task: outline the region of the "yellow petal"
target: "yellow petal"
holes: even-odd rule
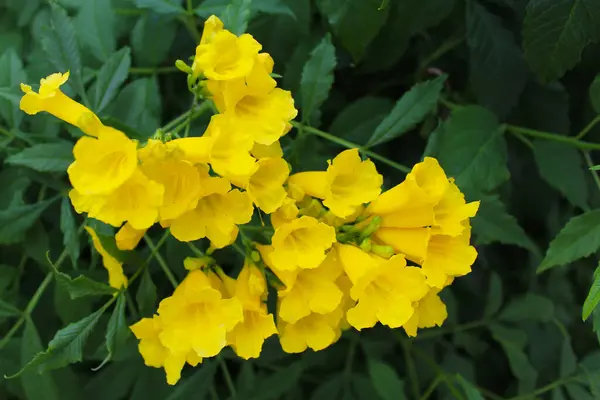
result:
[[[126,223],[119,230],[115,236],[117,247],[121,250],[132,250],[136,247],[145,234],[147,230],[146,229],[138,230],[134,228],[128,223]]]
[[[96,251],[101,255],[104,267],[107,269],[109,277],[109,285],[114,288],[119,289],[123,287],[127,288],[127,279],[123,272],[122,263],[110,254],[103,246],[96,232],[90,226],[84,226],[84,229],[87,231],[91,238]]]

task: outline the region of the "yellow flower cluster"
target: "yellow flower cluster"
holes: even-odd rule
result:
[[[130,326],[139,341],[139,350],[148,366],[165,369],[168,383],[176,384],[186,363],[195,366],[230,345],[242,359],[259,357],[265,339],[278,334],[282,349],[289,353],[324,349],[339,339],[343,330],[371,328],[378,322],[391,328],[403,328],[409,336],[415,336],[418,329],[442,325],[448,313],[438,293],[455,278],[469,273],[478,253],[470,244],[470,218],[476,215],[479,202],[468,203],[452,179],[448,178],[436,160],[430,157],[415,166],[402,183],[382,193],[383,178],[370,160],[362,160],[357,149],[344,150],[331,161],[326,170],[291,174],[278,140],[289,131],[297,113],[290,92],[279,89],[271,76],[274,62],[249,33],[237,36],[224,29],[221,21],[213,16],[208,19],[191,67],[187,67],[189,88],[213,103],[217,110],[203,136],[170,140],[151,139],[141,145],[123,133],[102,123],[90,110],[61,93],[60,86],[68,80],[68,74],[54,74],[42,80],[38,94],[25,84],[21,108],[30,115],[44,110],[78,127],[87,135],[79,139],[74,149],[75,160],[67,171],[73,187],[69,196],[76,210],[120,229],[115,238],[120,250],[134,249],[148,228],[157,222],[181,242],[209,238],[212,251],[232,244],[238,238],[239,226],[249,223],[256,207],[273,227],[264,226],[265,243],[246,243],[246,262],[235,280],[228,276],[209,255],[184,260],[188,274],[171,296],[162,300],[155,315]],[[120,263],[104,249],[93,229],[87,229],[109,273],[109,284],[116,288],[128,286]],[[276,310],[268,310],[266,302],[269,284],[278,292]]]

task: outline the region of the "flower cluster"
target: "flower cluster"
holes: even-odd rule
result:
[[[207,21],[191,67],[178,61],[178,67],[188,73],[188,84],[194,95],[212,103],[216,111],[202,137],[173,138],[163,134],[142,144],[128,138],[124,133],[103,124],[92,111],[63,94],[59,87],[68,80],[68,74],[54,74],[42,80],[38,94],[25,84],[21,108],[30,115],[44,110],[80,128],[85,134],[74,147],[74,161],[67,171],[73,187],[69,195],[76,211],[119,228],[115,238],[120,250],[133,250],[150,226],[158,223],[180,241],[210,240],[210,251],[203,257],[185,259],[185,267],[189,272],[171,296],[162,300],[155,315],[131,325],[146,365],[166,370],[168,384],[176,384],[186,363],[195,366],[230,345],[242,359],[259,357],[265,339],[277,334],[284,352],[296,353],[311,349],[319,351],[338,341],[344,329],[365,329],[380,323],[391,328],[403,328],[409,336],[416,336],[418,329],[442,325],[448,313],[438,293],[457,277],[469,273],[478,253],[470,244],[470,218],[476,214],[479,202],[467,203],[458,187],[433,157],[416,164],[403,182],[382,193],[383,180],[372,161],[362,159],[357,148],[343,151],[330,161],[326,170],[291,174],[278,140],[291,129],[290,121],[298,115],[290,92],[280,89],[272,77],[273,60],[250,34],[237,36],[223,28],[223,23],[213,15]],[[257,211],[267,223],[259,227],[264,241],[244,241],[245,262],[236,280],[227,275],[209,254],[236,242],[240,226],[248,223]],[[110,286],[124,289],[128,284],[120,263],[104,249],[94,230],[88,230],[109,274]],[[269,285],[276,290],[276,307],[270,311],[266,304]]]

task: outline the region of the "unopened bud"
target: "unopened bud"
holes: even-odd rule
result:
[[[361,238],[367,238],[369,237],[380,227],[381,223],[381,217],[377,216],[376,216],[371,219],[369,223],[364,229],[361,234]]]
[[[176,59],[175,65],[177,69],[187,74],[192,74],[192,68],[182,60],[178,59],[177,61]]]
[[[365,252],[371,252],[372,248],[372,244],[370,239],[369,238],[365,238],[360,244],[359,248]]]
[[[371,252],[383,258],[388,259],[392,257],[395,253],[393,247],[392,247],[388,245],[380,245],[372,244],[371,247]]]
[[[253,250],[250,255],[251,260],[255,263],[256,263],[260,262],[261,258],[259,252],[255,250]]]

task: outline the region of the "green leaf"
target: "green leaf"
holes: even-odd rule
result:
[[[72,208],[70,201],[68,197],[63,197],[61,204],[60,227],[63,234],[63,243],[69,254],[74,268],[77,269],[77,264],[80,254],[80,249],[79,234]]]
[[[39,371],[61,368],[69,364],[82,361],[84,345],[100,318],[112,301],[110,301],[97,311],[78,321],[70,324],[57,332],[45,351],[39,353],[18,372],[10,377],[11,378],[19,376],[32,367],[38,367]]]
[[[65,10],[55,3],[50,3],[51,15],[50,22],[51,28],[42,39],[42,47],[50,62],[58,72],[65,72],[70,71],[70,81],[78,93],[83,96],[85,95],[85,89],[83,84],[81,58],[74,27],[70,19]]]
[[[469,382],[467,381],[459,374],[456,379],[458,381],[466,395],[466,400],[484,400],[483,396],[481,394],[478,389]]]
[[[589,94],[591,102],[596,113],[600,114],[600,74],[597,74],[589,88]]]
[[[240,35],[246,32],[250,16],[250,9],[252,0],[231,0],[229,5],[225,8],[221,17],[225,28],[237,35]]]
[[[541,175],[548,184],[557,190],[567,198],[572,204],[585,210],[588,209],[588,195],[586,174],[583,168],[583,160],[580,152],[573,147],[566,146],[559,143],[543,140],[533,140],[535,158]],[[556,160],[561,160],[560,164]]]
[[[150,14],[146,14],[139,18],[132,31],[131,42],[134,58],[136,61],[136,65],[153,66],[160,64],[166,59],[175,38],[178,27],[176,21],[170,18],[164,17],[160,17]]]
[[[28,400],[57,400],[61,398],[58,394],[57,386],[53,378],[52,374],[47,373],[43,374],[38,374],[33,371],[25,371],[20,378]],[[37,354],[43,350],[42,344],[37,330],[32,320],[27,317],[21,343],[21,363],[25,364]]]
[[[318,0],[317,5],[321,13],[328,21],[336,38],[338,38],[344,48],[346,48],[352,56],[355,62],[359,62],[363,57],[367,47],[375,37],[385,23],[388,15],[388,8],[380,9],[380,0]]]
[[[570,383],[566,385],[566,390],[572,400],[595,400],[595,397],[592,396],[589,391],[584,388],[581,384],[575,383]]]
[[[161,107],[161,99],[157,80],[154,76],[153,78],[144,78],[136,80],[128,84],[122,89],[117,98],[113,103],[114,107],[111,111],[111,115],[130,126],[134,126],[141,131],[147,133],[148,137],[139,139],[147,139],[159,127]]]
[[[576,372],[577,366],[577,358],[575,354],[571,345],[570,338],[565,338],[562,344],[561,349],[560,364],[560,368],[559,377],[564,378],[568,377]]]
[[[431,80],[416,84],[397,101],[392,111],[380,124],[375,130],[367,145],[371,147],[377,145],[381,144],[403,135],[421,121],[436,108],[446,78],[446,74]]]
[[[528,3],[523,32],[523,44],[526,58],[534,72],[547,82],[559,78],[568,70],[574,67],[580,60],[582,51],[587,44],[600,38],[600,8],[595,0],[532,0]]]
[[[210,388],[213,382],[217,367],[217,363],[209,360],[204,362],[196,368],[197,370],[191,377],[180,382],[177,385],[166,400],[184,400],[193,398],[196,399],[203,399],[209,391]]]
[[[42,172],[60,172],[65,173],[69,165],[74,161],[73,150],[73,143],[65,141],[61,141],[56,143],[51,143],[37,144],[7,158],[6,162],[13,165],[24,166]]]
[[[465,192],[475,191],[482,192],[492,191],[509,178],[509,172],[506,166],[507,162],[507,155],[506,142],[501,128],[495,116],[487,109],[477,106],[468,106],[454,111],[451,116],[441,127],[438,148],[438,159],[448,175],[456,179],[456,184]]]
[[[155,285],[152,280],[151,276],[147,268],[142,274],[141,281],[136,294],[136,300],[141,315],[146,317],[150,317],[154,313],[156,309],[157,297],[157,289]]]
[[[126,320],[125,313],[126,296],[124,292],[120,292],[117,298],[117,301],[109,320],[105,337],[108,354],[101,366],[96,369],[98,369],[107,362],[112,359],[117,349],[121,348],[130,335],[130,331]]]
[[[369,358],[367,363],[368,371],[372,383],[379,396],[384,400],[399,400],[405,398],[404,387],[404,382],[399,378],[397,373],[389,364],[375,359]]]
[[[9,244],[16,243],[22,240],[28,229],[39,219],[41,215],[54,200],[49,200],[38,203],[23,205],[15,205],[0,211],[0,244]]]
[[[327,98],[334,80],[333,72],[336,66],[335,49],[331,42],[330,36],[326,35],[322,40],[312,51],[308,60],[305,64],[303,68],[300,85],[300,91],[302,114],[302,121],[316,125],[314,122],[320,120],[320,114],[319,110],[321,106]]]
[[[337,399],[342,392],[344,386],[345,380],[343,374],[338,374],[325,380],[315,389],[311,396],[311,400],[326,400]]]
[[[595,252],[600,248],[600,210],[593,210],[572,218],[567,223],[550,244],[545,257],[537,271],[538,273],[556,266],[561,266],[590,255]]]
[[[16,307],[0,299],[0,318],[3,318],[19,316],[21,315],[21,311],[16,308]]]
[[[467,33],[467,41],[470,52],[469,77],[471,85],[479,103],[491,109],[501,118],[506,117],[509,111],[517,104],[519,97],[525,86],[528,74],[528,68],[520,48],[515,42],[513,34],[503,26],[501,19],[489,12],[476,1],[468,1],[466,9]]]
[[[135,0],[135,5],[140,8],[146,8],[150,9],[155,12],[160,14],[185,13],[185,11],[181,5],[181,0]]]
[[[251,0],[250,9],[253,12],[269,14],[284,14],[296,19],[296,15],[289,5],[285,4],[285,0]],[[212,15],[223,15],[226,9],[230,4],[230,0],[206,0],[193,10],[195,14],[205,19]],[[224,25],[226,29],[229,25]]]
[[[251,396],[248,397],[253,400],[268,400],[281,399],[283,395],[291,390],[295,387],[301,376],[304,368],[302,362],[296,362],[272,374],[267,376],[263,379],[256,382]]]
[[[550,322],[554,316],[554,306],[551,300],[543,296],[532,293],[525,294],[525,296],[517,298],[508,303],[498,317],[499,320],[509,322],[523,322],[527,321]]]
[[[130,48],[126,47],[113,54],[109,58],[99,71],[97,77],[93,90],[93,110],[99,115],[111,101],[115,98],[118,89],[128,77],[129,71],[131,64],[131,53]]]
[[[387,115],[391,111],[393,104],[389,99],[380,97],[362,97],[344,108],[335,118],[330,126],[329,131],[334,135],[362,145],[366,144],[375,129]]]
[[[116,29],[116,17],[110,0],[83,1],[79,12],[74,22],[77,29],[78,36],[84,44],[88,46],[94,56],[100,61],[105,62],[113,54],[116,49],[117,44]]]
[[[593,282],[585,301],[583,307],[582,314],[582,318],[585,322],[590,315],[596,308],[600,302],[600,267],[597,267],[594,273],[594,277]]]
[[[535,253],[539,252],[536,246],[518,223],[515,217],[509,214],[506,210],[504,205],[498,196],[488,196],[480,195],[481,200],[480,207],[476,216],[472,221],[473,232],[476,236],[475,242],[479,245],[483,245],[497,242],[505,244],[515,245],[531,251]]]
[[[92,296],[113,295],[116,291],[115,289],[103,283],[91,279],[84,275],[80,275],[74,279],[64,273],[59,271],[52,265],[57,283],[57,284],[63,288],[69,295],[71,299],[75,299],[83,297]]]
[[[487,318],[488,317],[492,316],[499,311],[503,303],[503,293],[502,282],[499,276],[496,272],[492,271],[490,275],[490,281],[489,285],[487,299],[484,314]]]
[[[27,77],[24,71],[21,59],[13,49],[8,49],[0,56],[0,71],[4,71],[0,75],[0,115],[7,123],[10,128],[18,128],[23,117],[23,112],[17,107],[22,94],[18,87],[19,82],[27,82]]]
[[[510,368],[514,376],[519,379],[519,393],[526,393],[531,391],[534,389],[538,374],[531,364],[520,346],[507,338],[499,335],[493,331],[492,334],[493,338],[502,346],[508,360]]]

